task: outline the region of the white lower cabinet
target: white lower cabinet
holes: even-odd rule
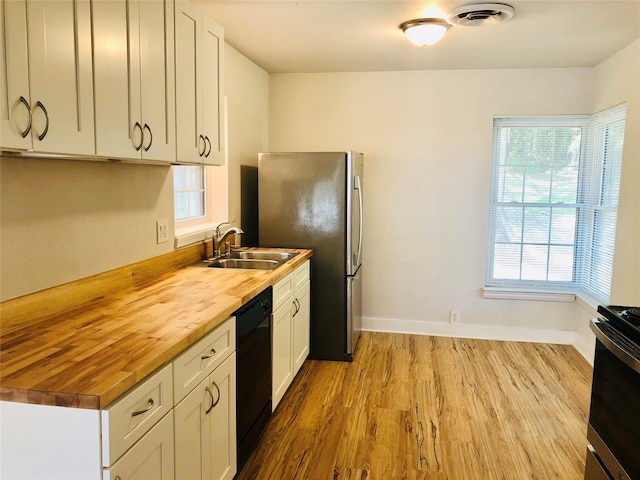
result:
[[[293,371],[294,377],[298,372],[309,354],[310,344],[310,283],[307,275],[307,280],[303,283],[301,287],[295,290],[294,299],[297,303],[297,308],[292,316],[292,323],[291,327],[292,331],[292,345]]]
[[[233,352],[228,358],[186,396],[175,408],[175,470],[177,479],[201,480],[231,480],[236,474],[236,381],[235,377],[236,367],[236,356]]]
[[[309,353],[310,337],[310,263],[308,260],[274,285],[273,290],[272,339],[272,409],[275,410]]]
[[[170,412],[150,430],[125,454],[110,468],[103,471],[103,480],[133,480],[137,479],[144,480],[172,480],[176,478],[174,474],[174,447],[173,412]]]
[[[291,334],[292,315],[293,307],[288,301],[287,304],[275,310],[272,316],[272,408],[273,412],[293,380],[293,374]]]

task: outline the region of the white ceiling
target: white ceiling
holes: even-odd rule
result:
[[[466,1],[447,1],[423,2],[396,0],[283,0],[196,0],[208,14],[225,28],[225,41],[269,73],[296,72],[396,71],[411,70],[452,69],[582,67],[592,67],[640,37],[640,0],[515,0],[498,2],[511,4],[517,11],[511,21],[475,27],[452,26],[441,42],[431,47],[420,48],[411,44],[397,27],[404,21],[415,18],[442,16],[457,6],[482,2]],[[434,7],[441,12],[434,14],[427,10]]]

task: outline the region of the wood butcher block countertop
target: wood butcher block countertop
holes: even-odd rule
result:
[[[140,285],[108,294],[76,306],[63,312],[38,318],[13,316],[6,321],[2,319],[0,330],[0,400],[93,409],[103,408],[228,318],[236,310],[267,287],[274,284],[311,256],[311,250],[286,250],[300,253],[273,271],[206,268],[180,268],[163,274]]]

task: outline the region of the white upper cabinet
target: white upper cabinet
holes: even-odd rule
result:
[[[105,157],[175,162],[175,101],[173,3],[169,0],[152,1],[138,0],[93,0],[93,32],[95,76],[96,136],[96,155]]]
[[[224,35],[222,27],[203,14],[198,7],[187,1],[175,0],[176,69],[177,162],[217,165],[224,165],[223,116],[223,74]]]
[[[89,0],[0,0],[0,106],[0,147],[8,150],[31,151],[42,153],[91,155],[95,153],[92,67],[91,58],[91,21]]]

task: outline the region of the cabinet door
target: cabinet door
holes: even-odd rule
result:
[[[202,100],[202,88],[197,73],[200,66],[199,49],[202,34],[201,13],[198,7],[187,1],[181,0],[175,0],[175,37],[176,79],[175,83],[176,91],[176,137],[177,151],[176,160],[181,163],[203,163],[202,156],[206,150],[206,143],[202,131],[202,116],[201,112]]]
[[[157,1],[93,0],[96,125],[96,155],[118,158],[156,160],[169,162],[175,160],[175,134],[173,36],[173,9],[170,2]]]
[[[204,154],[204,163],[212,165],[224,165],[223,104],[223,81],[224,47],[223,28],[207,17],[203,15],[202,46],[202,87],[203,91],[202,100],[203,130],[207,149]]]
[[[207,478],[215,480],[232,480],[237,472],[236,431],[236,354],[234,353],[211,374],[209,381],[210,389],[213,393],[215,402],[210,414],[210,445],[209,455],[211,459],[209,472]]]
[[[212,405],[212,397],[207,378],[203,381],[180,402],[174,407],[175,423],[175,462],[176,478],[181,479],[189,479],[196,480],[208,478],[205,473],[210,469],[210,460],[205,453],[211,451],[210,424],[210,417],[207,411]]]
[[[129,159],[141,159],[142,139],[142,128],[140,110],[140,97],[138,11],[135,2],[130,3],[123,0],[93,0],[93,27],[95,78],[96,154],[100,156]]]
[[[224,163],[223,117],[223,65],[224,37],[222,27],[201,13],[200,9],[191,3],[183,0],[175,0],[176,85],[176,137],[177,151],[176,160],[180,163],[193,163],[219,165]]]
[[[2,2],[4,24],[8,28],[5,47],[3,68],[8,75],[7,85],[2,88],[13,96],[7,103],[7,112],[3,112],[2,146],[9,148],[26,149],[47,153],[91,155],[95,154],[93,93],[91,24],[89,0],[59,0],[26,2],[22,0]],[[29,94],[18,93],[17,81],[29,86]],[[24,66],[24,43],[27,43],[28,73]],[[30,111],[30,129],[27,133],[29,114],[24,125],[27,103]],[[26,23],[26,39],[23,30]],[[4,120],[9,119],[8,126]]]
[[[289,301],[273,313],[272,352],[273,361],[272,365],[272,409],[274,411],[293,379],[293,370],[291,332],[291,321],[293,312],[295,307],[291,297]]]
[[[175,455],[176,478],[180,479],[199,480],[231,480],[236,472],[236,420],[235,391],[236,387],[235,370],[235,353],[233,353],[206,379],[202,382],[175,407]]]
[[[0,55],[2,55],[0,66],[0,93],[2,100],[0,104],[0,138],[2,147],[7,148],[24,150],[32,148],[30,129],[30,104],[28,56],[27,41],[27,24],[26,1],[1,0],[0,9]]]
[[[294,297],[294,301],[297,307],[292,316],[292,327],[293,375],[295,376],[300,369],[305,360],[309,356],[310,340],[310,284],[308,280],[303,286],[296,290]]]
[[[174,8],[171,0],[163,1],[139,1],[140,41],[141,116],[144,134],[144,143],[142,149],[142,158],[150,160],[175,161],[176,150],[175,141],[175,83],[174,60]]]
[[[175,479],[174,470],[174,445],[173,412],[170,412],[144,436],[121,458],[110,468],[103,471],[103,480],[171,480]]]

